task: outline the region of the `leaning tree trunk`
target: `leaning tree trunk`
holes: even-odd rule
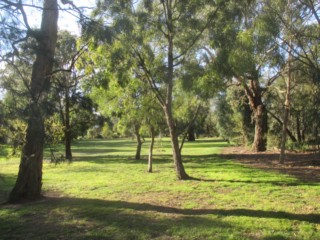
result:
[[[150,172],[151,173],[153,169],[152,170],[153,156],[153,151],[155,136],[155,131],[153,127],[150,128],[151,136],[151,141],[149,149],[148,164],[148,172]]]
[[[53,65],[54,54],[57,38],[57,29],[58,11],[57,0],[45,0],[40,31],[37,35],[38,50],[36,52],[36,58],[32,70],[30,93],[31,97],[29,106],[28,107],[28,117],[26,135],[26,141],[22,151],[18,176],[14,187],[9,196],[9,202],[13,203],[28,200],[35,200],[41,198],[42,176],[43,150],[44,146],[44,124],[41,111],[41,104],[43,101],[45,88],[47,88],[49,83]]]

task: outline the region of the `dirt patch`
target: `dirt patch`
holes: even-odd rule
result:
[[[290,152],[286,154],[285,163],[283,164],[279,164],[279,151],[273,150],[259,153],[251,151],[243,147],[229,147],[225,148],[221,155],[228,158],[256,168],[274,170],[276,170],[286,174],[292,175],[298,178],[303,181],[310,182],[320,182],[320,154],[311,152],[301,153]]]

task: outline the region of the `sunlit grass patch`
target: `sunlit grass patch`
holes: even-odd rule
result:
[[[219,155],[219,151],[228,144],[212,139],[205,139],[190,143],[186,142],[183,150],[185,169],[194,180],[180,181],[176,179],[172,161],[169,140],[164,138],[155,145],[154,173],[147,173],[147,162],[148,142],[144,143],[142,160],[134,160],[135,148],[136,144],[129,139],[82,141],[76,143],[73,147],[74,162],[69,163],[65,162],[58,164],[50,163],[48,151],[43,170],[43,190],[47,198],[39,202],[20,205],[3,205],[0,209],[0,233],[1,239],[126,239],[320,239],[320,209],[319,205],[320,188],[319,183],[304,182],[291,176],[267,170],[256,169],[234,162]],[[8,159],[0,161],[0,174],[6,181],[0,181],[0,197],[3,202],[13,185],[18,169],[18,159]],[[63,153],[63,148],[56,147]]]

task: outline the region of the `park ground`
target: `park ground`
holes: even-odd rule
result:
[[[320,156],[313,153],[289,153],[286,164],[282,165],[277,164],[278,154],[275,150],[257,155],[243,148],[231,147],[226,143],[215,139],[201,139],[195,142],[187,142],[183,150],[185,169],[195,179],[186,181],[180,181],[176,179],[170,154],[170,145],[168,139],[158,139],[155,148],[154,173],[147,173],[147,163],[148,141],[144,144],[142,160],[134,160],[135,142],[126,139],[102,140],[80,141],[73,146],[74,159],[72,163],[63,162],[58,164],[50,163],[50,155],[47,150],[43,173],[43,199],[35,202],[12,205],[3,203],[0,207],[0,239],[142,239],[156,239],[160,240],[183,239],[260,239],[268,240],[301,239],[320,239]],[[0,201],[4,203],[15,180],[19,165],[19,159],[5,157],[7,149],[2,147],[0,161]]]

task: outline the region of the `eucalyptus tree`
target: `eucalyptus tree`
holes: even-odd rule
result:
[[[271,1],[267,3],[269,18],[281,23],[282,33],[278,38],[278,40],[286,57],[287,65],[286,78],[286,98],[284,102],[283,133],[281,144],[281,152],[279,160],[281,164],[284,162],[287,127],[289,114],[290,116],[289,108],[292,107],[290,93],[294,86],[290,86],[293,81],[292,76],[301,77],[294,72],[304,69],[306,75],[315,82],[319,80],[320,67],[319,63],[320,57],[318,49],[320,41],[319,38],[320,28],[319,13],[320,5],[319,1],[311,0],[289,0],[287,1]],[[299,79],[295,80],[299,86]]]
[[[158,0],[156,1],[146,0],[137,2],[131,1],[122,1],[114,3],[107,2],[105,8],[101,1],[99,5],[99,9],[95,12],[100,16],[104,16],[104,21],[110,21],[110,12],[105,12],[107,6],[111,9],[112,17],[112,23],[116,39],[113,43],[113,46],[117,46],[119,50],[112,60],[116,70],[121,71],[123,67],[127,65],[133,66],[134,75],[141,80],[145,82],[156,97],[158,102],[163,110],[169,131],[172,147],[174,164],[178,179],[188,179],[189,177],[184,168],[181,154],[179,150],[179,141],[173,112],[174,90],[176,80],[186,73],[180,70],[189,59],[196,55],[199,41],[208,27],[214,20],[219,10],[226,3],[223,1],[208,1],[204,0],[198,1]]]
[[[50,86],[51,79],[53,74],[55,49],[57,40],[57,25],[59,8],[57,0],[46,0],[42,1],[42,6],[33,1],[25,0],[2,0],[0,3],[0,17],[1,35],[0,33],[1,68],[8,66],[14,67],[17,71],[18,76],[24,84],[28,94],[27,101],[27,106],[24,112],[26,117],[27,125],[25,141],[22,151],[19,172],[15,185],[9,196],[9,201],[14,202],[37,199],[41,197],[43,152],[45,134],[44,119],[46,100]],[[22,74],[25,72],[20,71],[19,62],[31,66],[28,74]],[[20,52],[27,50],[23,48],[24,42],[31,42],[34,44],[26,46],[30,54],[26,59]],[[30,14],[42,15],[41,20],[36,23],[30,21]],[[75,8],[75,6],[72,1],[61,0],[61,4],[67,4]],[[33,27],[39,23],[40,27]]]
[[[45,0],[43,3],[41,26],[38,30],[32,29],[29,24],[27,15],[22,1],[9,1],[5,0],[1,2],[1,23],[3,34],[1,40],[5,50],[9,51],[3,57],[14,56],[18,56],[19,50],[19,44],[29,38],[33,38],[36,44],[35,59],[33,63],[31,76],[29,86],[29,92],[30,96],[27,111],[27,125],[25,145],[23,147],[18,177],[14,187],[10,194],[9,199],[10,202],[16,202],[25,199],[31,200],[39,198],[41,194],[43,149],[44,143],[44,125],[40,106],[43,102],[48,85],[52,72],[53,62],[57,36],[58,5],[57,0]],[[7,58],[3,60],[11,60]]]
[[[237,85],[242,87],[248,99],[249,104],[253,113],[253,118],[255,126],[255,132],[252,147],[253,151],[265,151],[267,140],[267,112],[263,97],[268,88],[279,76],[283,67],[283,62],[279,45],[277,41],[279,33],[279,22],[271,20],[268,16],[268,12],[263,1],[235,1],[219,15],[220,19],[212,27],[210,36],[216,69],[222,76]]]

